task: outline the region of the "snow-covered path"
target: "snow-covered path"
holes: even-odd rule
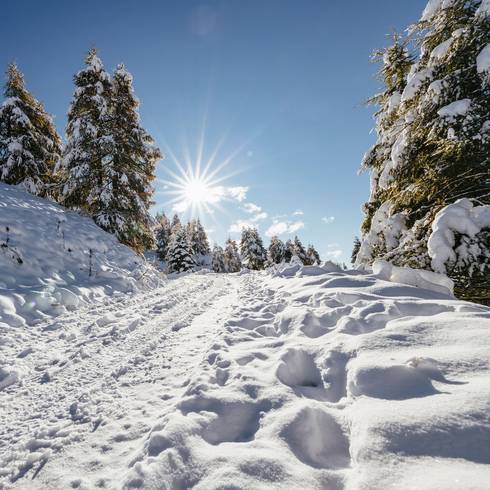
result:
[[[266,272],[235,275],[197,273],[175,279],[145,294],[125,295],[37,326],[4,331],[1,354],[14,358],[19,379],[0,391],[0,488],[33,489],[79,488],[175,490],[287,489],[486,489],[490,476],[490,308],[456,300],[448,294],[391,282],[375,274],[340,270],[332,265],[304,267],[292,264]]]
[[[90,474],[90,488],[112,478],[120,470],[127,471],[129,459],[138,439],[143,438],[162,415],[200,360],[215,335],[220,318],[226,318],[235,299],[237,277],[195,274],[169,282],[163,287],[147,293],[121,297],[92,308],[84,309],[30,329],[9,346],[10,352],[22,360],[22,386],[14,385],[0,392],[0,474],[4,475],[3,484],[12,478],[14,488],[64,488],[67,483],[77,486],[77,476]]]

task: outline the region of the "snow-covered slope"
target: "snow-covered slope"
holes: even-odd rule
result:
[[[17,338],[2,347],[3,353],[16,360],[21,378],[0,392],[0,406],[8,408],[0,424],[0,479],[6,487],[38,489],[79,488],[142,489],[393,489],[486,489],[490,480],[490,308],[453,299],[449,294],[387,281],[379,276],[362,272],[293,265],[269,273],[193,274],[170,280],[165,287],[131,297],[107,298],[107,305],[73,312],[58,318],[54,330],[49,322],[25,329],[22,341]]]
[[[47,200],[36,197],[16,187],[0,183],[0,323],[16,326],[34,322],[48,315],[57,315],[84,302],[116,292],[134,291],[159,282],[158,274],[143,260],[127,247],[119,243],[114,237],[97,227],[90,218],[81,216]]]

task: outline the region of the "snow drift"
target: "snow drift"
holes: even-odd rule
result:
[[[490,309],[456,300],[436,278],[419,276],[381,267],[382,275],[429,285],[430,289],[390,282],[377,275],[354,271],[327,271],[319,267],[302,267],[295,264],[275,269],[272,274],[250,273],[236,277],[241,281],[236,309],[212,341],[194,376],[190,376],[172,409],[167,409],[129,465],[131,469],[124,482],[124,488],[268,489],[297,488],[405,488],[484,489],[490,476],[490,348],[485,340],[490,330]]]
[[[157,272],[129,248],[121,244],[111,235],[103,231],[89,219],[49,201],[32,195],[16,187],[0,183],[0,323],[16,326],[31,324],[48,315],[56,316],[83,303],[112,293],[134,291],[158,283],[160,279]]]

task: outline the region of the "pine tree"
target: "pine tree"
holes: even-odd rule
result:
[[[399,162],[399,153],[406,143],[406,136],[404,114],[401,108],[402,95],[407,84],[407,78],[413,62],[413,55],[409,54],[408,41],[402,39],[396,33],[393,37],[393,45],[385,49],[375,51],[373,61],[382,63],[382,67],[379,73],[379,78],[385,85],[384,91],[368,99],[368,103],[378,105],[380,109],[376,113],[376,130],[378,137],[376,143],[365,155],[361,167],[371,169],[371,191],[369,201],[365,203],[363,209],[366,216],[361,228],[365,236],[370,233],[370,246],[363,248],[359,257],[373,257],[377,254],[378,250],[385,251],[387,246],[396,246],[400,235],[399,227],[385,226],[388,203],[382,206],[386,194],[393,179],[392,172]],[[390,233],[393,228],[395,233]]]
[[[182,226],[179,216],[175,213],[172,219],[171,226],[171,233],[176,233]]]
[[[99,207],[98,202],[104,189],[105,177],[103,168],[104,164],[112,162],[112,155],[114,143],[111,135],[109,122],[112,91],[110,78],[97,55],[97,51],[93,48],[89,52],[85,60],[86,67],[75,75],[74,80],[76,88],[68,114],[68,121],[66,129],[66,143],[60,168],[60,172],[64,183],[61,193],[62,202],[69,207],[83,210],[90,216],[94,217]]]
[[[306,261],[306,265],[315,265],[320,264],[321,261],[320,256],[318,252],[313,245],[310,244],[306,252],[306,256],[307,260]]]
[[[186,235],[194,255],[196,254],[196,235],[197,237],[196,228],[196,222],[193,218],[185,225]]]
[[[226,272],[224,253],[224,252],[221,246],[215,245],[212,252],[212,265],[213,271],[217,273],[221,273]]]
[[[307,264],[308,258],[307,260],[306,250],[297,236],[295,236],[294,241],[293,248],[294,252],[293,255],[296,255],[304,265]]]
[[[255,270],[263,270],[266,259],[266,252],[263,246],[262,240],[256,228],[244,228],[242,232],[240,248],[243,264],[250,269]]]
[[[268,262],[271,264],[279,264],[285,260],[285,248],[284,243],[276,236],[272,236],[268,249]]]
[[[55,182],[54,169],[61,155],[61,141],[53,124],[51,116],[46,113],[42,104],[36,100],[30,92],[26,89],[23,76],[15,64],[10,64],[7,71],[7,81],[4,92],[6,99],[0,107],[0,180],[8,184],[19,184],[30,193],[41,196],[52,195],[52,187]]]
[[[166,259],[169,272],[185,272],[191,270],[194,266],[194,262],[192,256],[192,251],[186,236],[185,230],[181,227],[176,229],[176,232],[173,234],[171,243],[170,243]]]
[[[285,244],[284,249],[284,261],[289,264],[294,254],[294,246],[293,242],[289,239],[288,239]]]
[[[356,261],[359,250],[361,246],[361,242],[357,236],[354,239],[353,248],[351,256],[351,264],[354,264]]]
[[[364,164],[372,170],[371,200],[365,206],[366,218],[363,224],[363,236],[356,263],[368,264],[379,257],[399,265],[431,269],[431,259],[427,244],[432,231],[432,225],[437,212],[461,198],[469,198],[481,205],[489,204],[490,149],[490,68],[482,55],[487,48],[490,52],[490,19],[487,2],[460,0],[445,2],[431,0],[428,4],[419,22],[411,27],[411,38],[400,43],[409,46],[413,52],[405,57],[398,90],[399,95],[395,110],[390,114],[388,98],[390,78],[385,79],[386,92],[376,101],[381,105],[377,122],[378,138],[377,147],[369,152]],[[479,281],[471,272],[479,267],[468,267],[458,275],[466,278],[465,287]],[[463,237],[456,237],[455,248],[464,242]],[[390,62],[383,68],[388,71]],[[410,67],[407,73],[407,59]]]
[[[206,232],[199,219],[198,219],[196,223],[196,238],[195,249],[197,254],[201,256],[205,256],[210,254],[210,249],[208,240]]]
[[[171,236],[170,222],[163,212],[161,215],[157,215],[157,224],[155,229],[156,251],[157,255],[160,260],[165,260],[167,255]]]
[[[151,185],[154,175],[156,163],[161,157],[160,151],[153,146],[153,139],[141,126],[138,112],[139,102],[134,94],[131,75],[121,63],[117,68],[112,79],[112,85],[110,105],[110,113],[108,118],[109,132],[108,154],[102,159],[100,171],[102,188],[94,210],[94,219],[97,224],[107,231],[114,234],[121,242],[140,252],[151,247],[153,240],[149,210],[153,189]]]
[[[224,253],[224,260],[225,268],[226,272],[230,273],[239,272],[242,266],[241,259],[238,251],[238,247],[235,241],[229,238],[226,242]]]
[[[202,265],[206,262],[206,258],[210,253],[210,249],[208,240],[207,235],[199,219],[195,220],[192,220],[188,223],[187,228],[187,233],[189,241],[191,245],[196,263]]]

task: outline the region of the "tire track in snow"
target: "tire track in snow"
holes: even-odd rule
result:
[[[105,432],[110,441],[104,445],[107,453],[111,444],[141,438],[151,426],[147,404],[159,405],[160,409],[169,403],[170,394],[164,392],[178,389],[191,366],[199,361],[199,356],[206,344],[205,325],[192,334],[201,340],[189,339],[187,353],[179,350],[180,343],[196,317],[207,311],[220,296],[230,293],[232,281],[222,276],[194,274],[168,282],[166,286],[148,293],[111,301],[93,309],[86,308],[33,328],[29,340],[32,352],[25,356],[25,373],[21,386],[12,386],[0,393],[2,408],[2,426],[0,430],[0,486],[17,482],[19,488],[24,488],[24,480],[33,476],[56,453],[70,444],[81,445],[93,431],[100,438],[100,432]],[[119,424],[116,435],[104,428],[117,420],[128,418],[128,407],[137,412],[139,420]],[[51,465],[49,464],[29,484],[30,489]]]
[[[332,349],[330,358],[325,362],[326,369],[322,372],[316,367],[315,358],[306,348],[288,349],[289,341],[298,346],[298,331],[288,325],[288,314],[291,301],[288,294],[269,288],[264,275],[254,273],[241,276],[238,304],[221,329],[205,360],[200,365],[199,376],[193,379],[177,403],[173,412],[163,416],[136,457],[131,471],[122,485],[124,489],[165,487],[178,489],[191,488],[327,488],[344,489],[351,469],[349,423],[345,415],[346,369],[347,358]],[[328,382],[328,374],[332,379],[331,387],[323,388]]]

